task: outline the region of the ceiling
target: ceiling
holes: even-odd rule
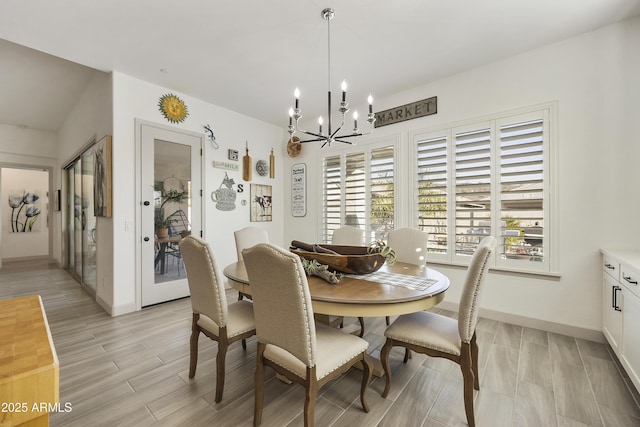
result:
[[[301,90],[301,107],[305,118],[326,114],[327,68],[327,24],[319,13],[326,7],[333,7],[337,13],[331,24],[331,87],[336,94],[343,79],[348,82],[350,105],[362,107],[369,92],[378,99],[425,83],[592,30],[640,14],[640,0],[446,0],[352,0],[340,3],[334,0],[269,0],[220,1],[114,0],[95,2],[83,0],[4,0],[0,17],[0,116],[0,123],[56,132],[97,69],[103,72],[117,71],[170,89],[180,96],[188,95],[280,126],[286,126],[295,87]]]

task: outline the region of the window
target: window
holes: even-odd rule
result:
[[[395,168],[394,158],[396,149],[394,144],[385,143],[383,144],[373,144],[368,147],[351,147],[340,154],[333,153],[322,159],[323,201],[323,223],[322,238],[325,243],[331,242],[334,229],[344,225],[365,229],[365,242],[386,238],[388,231],[394,228],[395,189],[394,184]]]
[[[519,271],[552,272],[552,267],[557,265],[552,252],[550,226],[555,226],[549,207],[551,189],[550,174],[550,121],[551,106],[519,114],[509,114],[482,121],[414,135],[417,196],[416,204],[417,226],[429,233],[428,261],[466,264],[483,236],[492,235],[498,239],[499,244],[494,266]]]

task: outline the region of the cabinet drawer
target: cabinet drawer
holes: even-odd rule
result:
[[[631,267],[625,264],[620,264],[620,282],[626,287],[634,294],[640,298],[640,288],[639,284],[640,278],[640,272],[634,268]]]
[[[603,271],[612,276],[615,280],[619,281],[620,279],[619,270],[620,272],[620,264],[616,258],[611,257],[607,255],[603,255]]]

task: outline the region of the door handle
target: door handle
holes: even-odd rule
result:
[[[144,237],[143,241],[144,240],[146,242],[147,242],[151,239],[148,237]]]
[[[149,206],[150,204],[150,202],[149,201],[145,201],[143,202],[144,206]]]

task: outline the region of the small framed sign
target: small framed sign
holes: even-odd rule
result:
[[[302,217],[306,216],[306,164],[302,163],[292,165],[292,175],[291,204],[292,216],[297,217]]]

